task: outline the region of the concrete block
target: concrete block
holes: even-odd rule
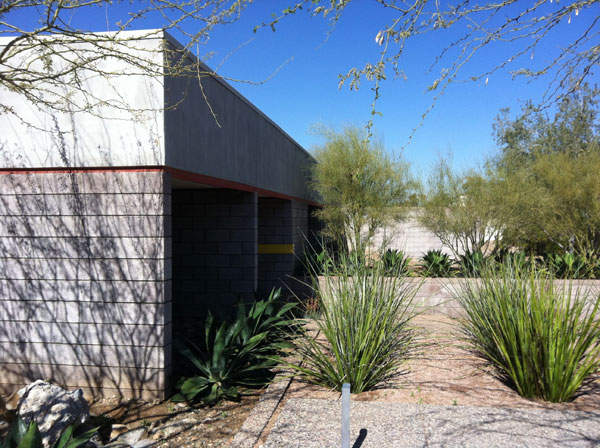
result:
[[[81,217],[67,216],[63,217],[57,216],[0,216],[0,237],[10,236],[15,237],[76,237],[85,235],[91,237],[148,237],[171,236],[170,220],[160,216],[85,216]]]
[[[67,323],[45,322],[15,321],[3,321],[0,328],[0,342],[12,343],[29,342],[64,344],[76,342],[83,344],[100,345],[104,344],[115,345],[161,346],[171,343],[171,324],[164,325],[136,325],[105,323]]]
[[[170,259],[47,259],[40,258],[32,259],[0,258],[0,278],[6,280],[14,279],[25,280],[69,280],[73,281],[82,280],[125,280],[156,281],[167,280],[171,278],[171,264]]]
[[[218,278],[221,280],[236,280],[240,279],[244,276],[246,269],[242,268],[223,268],[219,270]]]
[[[242,254],[256,254],[258,249],[257,243],[255,242],[251,242],[253,243],[242,243]]]
[[[251,293],[254,291],[255,287],[255,282],[252,280],[241,281],[233,280],[235,281],[231,281],[230,285],[232,293],[233,292],[240,293],[247,292]]]
[[[165,361],[169,360],[165,349],[161,347],[118,346],[104,345],[85,345],[74,341],[68,344],[28,343],[23,342],[16,344],[12,343],[0,342],[0,363],[20,363],[41,364],[80,365],[102,367],[141,367],[160,368],[166,365]]]
[[[4,258],[139,258],[162,258],[170,256],[170,238],[156,237],[71,237],[64,238],[60,236],[32,238],[24,236],[17,237],[4,237],[0,239],[0,252]]]
[[[218,217],[228,216],[232,215],[232,207],[235,207],[227,204],[210,204],[206,206],[205,212],[207,216]]]
[[[2,300],[13,301],[37,301],[94,302],[114,302],[147,304],[167,302],[171,300],[171,281],[125,281],[113,280],[109,281],[87,280],[72,281],[66,280],[32,280],[0,279],[0,296]]]
[[[169,182],[165,174],[161,172],[124,172],[108,171],[106,172],[89,172],[63,173],[47,172],[10,174],[0,176],[0,191],[16,194],[70,194],[74,192],[83,193],[120,193],[125,194],[133,192],[138,193],[163,193],[168,190]]]
[[[68,194],[58,194],[18,195],[4,194],[0,195],[0,203],[5,215],[48,216],[48,215],[69,216],[126,215],[144,214],[149,215],[165,215],[165,195],[158,193],[153,194],[117,193],[90,193],[86,194],[78,193]]]
[[[41,378],[49,379],[53,383],[69,389],[81,388],[88,389],[97,389],[102,388],[110,390],[110,394],[118,396],[125,395],[126,392],[144,389],[154,391],[168,388],[168,381],[169,369],[142,367],[138,368],[116,367],[109,369],[93,366],[61,365],[11,363],[4,366],[0,371],[0,384],[10,385],[31,382]],[[16,392],[18,386],[14,386]]]
[[[243,248],[243,243],[239,242],[219,242],[218,245],[218,254],[226,254],[235,255],[244,253]]]
[[[239,242],[243,241],[252,242],[256,241],[257,237],[257,233],[256,230],[231,230],[230,240],[233,242]]]
[[[230,241],[230,231],[222,229],[207,229],[205,233],[207,242],[217,242]]]
[[[0,305],[0,321],[29,321],[85,324],[100,324],[104,323],[115,324],[144,325],[162,325],[171,321],[171,301],[164,304],[132,303],[87,302],[43,301],[23,301],[1,300]]]

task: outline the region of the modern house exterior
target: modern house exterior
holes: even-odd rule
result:
[[[174,333],[213,307],[230,307],[236,302],[268,291],[277,281],[296,270],[304,236],[309,232],[310,208],[316,205],[307,187],[308,169],[314,160],[301,146],[227,83],[215,76],[198,79],[144,75],[123,62],[106,60],[103,64],[115,64],[109,77],[89,76],[84,86],[108,104],[113,99],[132,107],[111,109],[111,117],[91,110],[56,113],[34,107],[20,96],[0,86],[0,101],[13,108],[13,114],[0,115],[0,393],[11,393],[35,379],[48,379],[67,388],[81,387],[89,395],[113,395],[148,398],[165,396],[171,381]],[[154,36],[136,40],[135,46],[152,49],[157,58],[165,57],[161,50],[180,45],[168,34],[157,32]]]

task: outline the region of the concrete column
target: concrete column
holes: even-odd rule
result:
[[[308,209],[306,204],[298,201],[264,197],[258,199],[258,234],[259,252],[258,266],[259,290],[262,294],[266,294],[275,286],[282,286],[281,282],[289,281],[289,276],[298,273],[301,268],[301,262],[308,226]]]
[[[109,172],[10,174],[0,175],[0,389],[9,393],[36,379],[45,378],[68,388],[81,387],[88,395],[116,395],[140,397],[163,397],[171,367],[171,281],[170,178],[162,172]]]

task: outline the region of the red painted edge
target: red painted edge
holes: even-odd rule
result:
[[[113,167],[106,167],[48,168],[22,168],[0,169],[0,175],[19,174],[52,173],[61,173],[66,174],[83,173],[124,172],[165,172],[171,174],[174,178],[212,186],[220,188],[233,189],[250,192],[255,192],[264,196],[273,197],[290,200],[295,200],[319,207],[322,205],[319,203],[301,198],[263,189],[249,185],[215,177],[200,174],[166,166],[142,166],[138,167],[118,166]]]

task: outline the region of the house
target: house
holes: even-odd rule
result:
[[[222,79],[214,76],[184,77],[150,74],[125,61],[108,58],[98,61],[98,69],[81,74],[82,88],[99,100],[89,107],[58,112],[34,105],[16,93],[0,87],[0,101],[15,113],[0,115],[0,392],[10,393],[39,377],[69,388],[81,387],[89,395],[114,395],[147,398],[166,396],[172,372],[173,338],[186,324],[194,323],[212,307],[231,307],[235,302],[269,290],[281,278],[296,271],[304,234],[308,233],[310,209],[316,205],[307,188],[307,174],[313,158],[285,132]],[[182,46],[166,33],[131,32],[130,52],[146,52],[161,65],[171,51]],[[54,92],[69,100],[81,94],[68,89]],[[86,42],[72,42],[73,50],[85,51]],[[196,64],[193,54],[183,54],[187,64]]]

